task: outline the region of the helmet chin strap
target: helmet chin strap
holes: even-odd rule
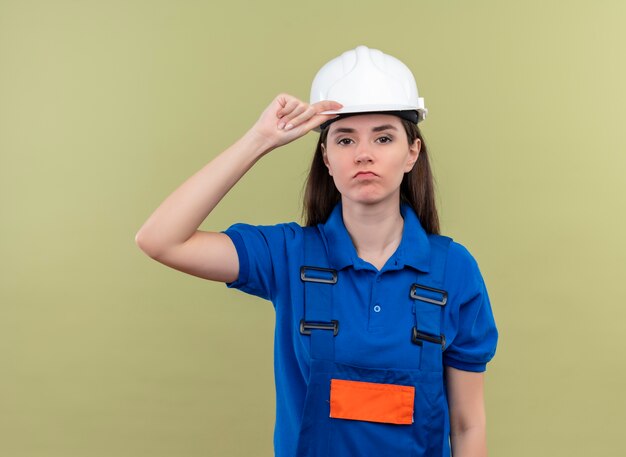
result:
[[[337,117],[325,122],[320,125],[320,130],[324,130],[334,122],[341,119],[357,115],[370,114],[384,114],[393,115],[417,124],[419,119],[418,111],[413,110],[408,111],[386,111],[364,112],[347,113],[341,114]]]

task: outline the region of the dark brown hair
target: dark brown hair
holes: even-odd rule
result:
[[[409,121],[400,119],[406,131],[409,146],[419,137],[421,144],[421,149],[417,161],[411,171],[404,175],[400,188],[400,199],[411,206],[417,215],[424,230],[428,233],[439,234],[440,228],[434,193],[434,180],[429,161],[427,148],[421,133],[417,125]],[[308,176],[305,185],[303,208],[303,216],[306,226],[314,226],[327,220],[334,207],[341,199],[341,195],[337,189],[323,161],[322,145],[326,146],[327,135],[330,127],[326,127],[320,134]]]

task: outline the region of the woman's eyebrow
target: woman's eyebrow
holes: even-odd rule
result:
[[[386,130],[394,130],[398,131],[396,127],[390,124],[387,124],[383,125],[372,128],[372,132],[378,132]],[[333,131],[330,136],[333,136],[339,133],[354,133],[356,129],[350,128],[345,128],[347,127],[342,128],[340,127]]]
[[[394,126],[390,124],[380,126],[372,128],[372,132],[379,132],[385,130],[396,130],[398,129]]]
[[[335,135],[339,133],[354,133],[355,131],[354,129],[350,128],[338,128],[334,130],[330,135],[331,136]]]

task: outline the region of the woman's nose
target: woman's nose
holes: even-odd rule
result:
[[[361,163],[372,162],[372,156],[371,151],[368,145],[361,142],[357,147],[355,153],[355,163]]]

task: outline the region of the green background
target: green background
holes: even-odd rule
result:
[[[622,332],[626,318],[626,193],[624,136],[626,7],[622,1],[575,2],[347,1],[12,1],[0,1],[0,456],[18,457],[271,455],[274,412],[272,365],[273,312],[271,304],[166,267],[147,257],[135,244],[134,235],[152,212],[173,190],[246,131],[276,94],[283,91],[307,100],[312,77],[323,63],[361,43],[401,58],[412,70],[430,113],[423,126],[435,170],[443,232],[467,246],[482,267],[500,332],[498,351],[485,376],[490,456],[625,456],[626,344]],[[219,231],[238,221],[262,224],[299,220],[302,184],[316,137],[312,134],[263,158],[220,204],[201,229]]]

